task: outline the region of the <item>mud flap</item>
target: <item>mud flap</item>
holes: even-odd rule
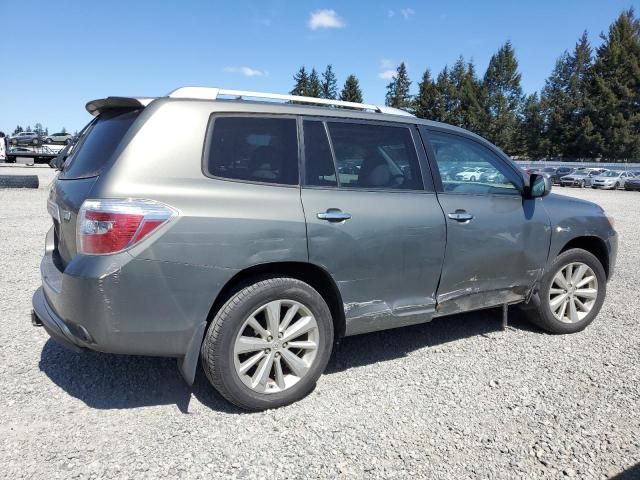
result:
[[[207,324],[206,322],[203,322],[197,326],[189,343],[186,354],[184,356],[177,359],[180,372],[184,379],[189,385],[193,385],[197,368],[200,350]]]

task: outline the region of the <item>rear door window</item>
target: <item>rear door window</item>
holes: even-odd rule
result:
[[[318,186],[337,187],[337,181],[334,163],[324,123],[320,121],[309,121],[305,120],[303,123],[304,139],[305,165],[305,185]]]
[[[297,127],[295,118],[254,117],[234,116],[227,117],[217,116],[210,122],[207,147],[205,154],[205,168],[208,175],[229,179],[289,185],[298,185],[298,156]]]
[[[327,122],[334,153],[339,183],[339,187],[370,189],[409,190],[423,190],[423,184],[417,155],[410,129],[403,126],[393,126],[374,124],[339,122]]]
[[[95,177],[100,175],[105,165],[115,151],[125,135],[143,109],[129,110],[115,109],[101,114],[89,127],[74,150],[71,157],[67,159],[63,170],[60,175],[60,179],[75,179]]]

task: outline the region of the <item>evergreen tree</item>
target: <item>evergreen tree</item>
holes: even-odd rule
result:
[[[483,80],[483,87],[486,97],[485,107],[488,118],[483,134],[491,141],[501,148],[510,153],[517,153],[519,149],[518,141],[518,113],[521,107],[523,95],[520,83],[522,77],[518,71],[518,64],[512,44],[508,41],[491,58]]]
[[[437,109],[439,97],[438,89],[435,83],[431,78],[430,71],[427,69],[424,73],[421,81],[418,85],[419,88],[418,93],[414,100],[414,108],[417,117],[434,120],[438,119],[438,111]]]
[[[66,128],[64,127],[62,127],[61,133],[66,134],[67,132]]]
[[[322,88],[319,76],[315,68],[313,68],[308,78],[308,86],[307,90],[304,94],[305,96],[317,98],[321,98],[322,92]]]
[[[640,159],[640,23],[636,17],[632,8],[623,12],[611,26],[607,35],[603,37],[604,42],[597,50],[596,59],[593,66],[590,93],[590,119],[597,134],[592,135],[600,141],[596,147],[597,153],[608,159]]]
[[[387,86],[387,90],[385,104],[391,107],[402,109],[410,111],[412,108],[412,100],[410,94],[410,88],[411,82],[409,79],[405,64],[403,61],[398,67],[395,75],[392,81]]]
[[[591,74],[592,52],[586,31],[578,41],[572,53],[565,52],[557,61],[554,70],[545,85],[542,95],[542,102],[547,122],[547,130],[545,136],[549,143],[551,155],[561,155],[566,158],[585,158],[594,156],[600,139],[588,115],[589,97],[589,89]]]
[[[25,131],[27,132],[31,132],[33,131],[31,126],[29,125],[27,126]]]
[[[454,120],[451,113],[453,110],[453,99],[455,96],[455,88],[451,82],[450,78],[451,78],[450,72],[447,66],[445,66],[438,76],[436,82],[436,88],[438,93],[436,98],[435,113],[434,120],[446,123],[452,123]]]
[[[294,86],[290,93],[292,95],[304,96],[308,92],[309,86],[309,77],[304,66],[302,66],[297,73],[293,76],[294,82]]]
[[[519,144],[522,145],[524,155],[531,159],[541,159],[546,157],[548,153],[548,141],[545,137],[545,118],[541,102],[538,97],[537,92],[526,97],[523,104],[522,113],[522,121],[520,127],[520,135]]]
[[[450,109],[448,113],[450,123],[472,131],[479,132],[483,126],[483,107],[481,103],[482,98],[481,85],[475,73],[475,68],[472,62],[465,63],[463,58],[460,56],[449,73],[449,78],[450,90],[452,97],[448,103]]]
[[[349,75],[346,80],[343,88],[340,94],[340,100],[345,101],[358,103],[362,103],[363,101],[362,93],[360,88],[358,79],[353,75]]]
[[[567,138],[566,125],[567,112],[570,111],[569,99],[567,91],[571,74],[571,62],[569,53],[565,51],[561,57],[557,60],[554,68],[551,74],[545,83],[541,96],[541,107],[544,113],[546,125],[545,136],[549,146],[549,155],[553,157],[562,155]]]
[[[321,98],[330,99],[337,99],[337,80],[332,68],[332,64],[328,64],[322,76],[321,87],[322,92],[321,94]]]
[[[44,134],[44,130],[42,124],[40,123],[36,123],[34,127],[34,132],[40,135],[42,135]]]
[[[19,125],[17,125],[12,134],[12,136],[14,136],[24,131],[23,127],[22,127]]]

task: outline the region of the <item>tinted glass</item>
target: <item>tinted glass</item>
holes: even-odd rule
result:
[[[416,152],[409,128],[367,124],[356,124],[331,121],[328,125],[335,156],[340,187],[372,189],[422,189],[423,185]]]
[[[206,162],[208,173],[214,176],[232,179],[291,185],[298,184],[297,128],[295,119],[244,117],[216,117],[212,123]]]
[[[124,136],[138,116],[141,110],[111,110],[100,115],[97,120],[90,128],[73,154],[68,160],[62,173],[61,178],[69,179],[86,178],[100,175],[104,166],[116,149]]]
[[[519,194],[517,187],[517,175],[504,165],[490,150],[475,142],[459,136],[430,132],[429,139],[434,150],[438,167],[445,192],[474,194],[493,193]]]
[[[325,128],[323,123],[319,121],[303,121],[304,139],[305,163],[305,184],[316,186],[337,186],[337,182],[334,164]]]

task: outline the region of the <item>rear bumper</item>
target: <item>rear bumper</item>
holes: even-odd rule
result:
[[[216,294],[227,279],[221,276],[231,275],[235,272],[172,262],[139,259],[127,253],[105,256],[76,256],[62,271],[53,260],[53,249],[48,235],[46,252],[41,263],[42,286],[33,295],[33,310],[51,337],[73,350],[88,349],[108,353],[177,357],[184,357],[193,345],[192,339],[201,329],[208,316]]]
[[[35,291],[32,299],[32,323],[39,326],[38,322],[42,325],[51,338],[63,346],[74,351],[81,351],[84,347],[81,341],[74,336],[64,321],[55,314],[47,303],[42,286]],[[37,316],[34,320],[33,315]]]

